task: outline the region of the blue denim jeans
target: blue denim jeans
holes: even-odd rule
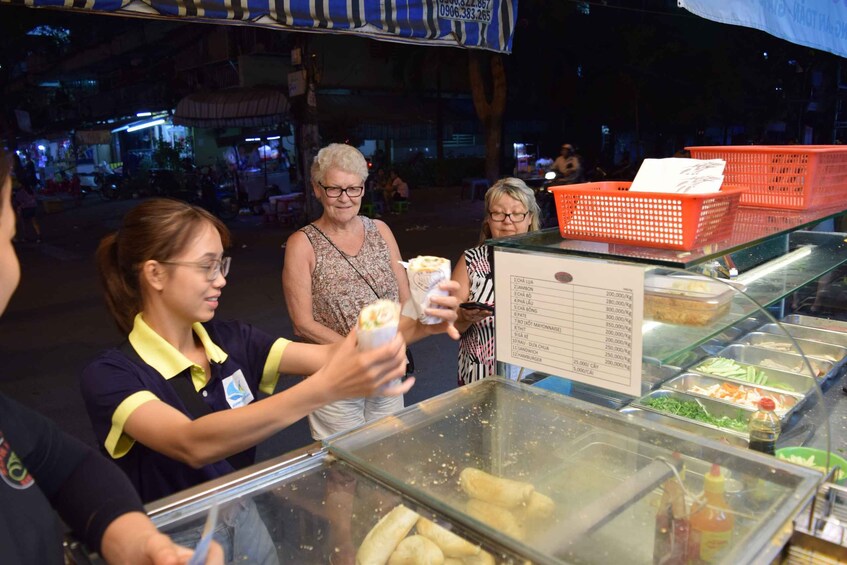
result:
[[[217,525],[212,536],[222,546],[226,563],[270,565],[278,565],[279,561],[275,545],[252,500],[236,500],[221,508]],[[201,538],[203,525],[181,531],[169,532],[174,542],[193,549]]]

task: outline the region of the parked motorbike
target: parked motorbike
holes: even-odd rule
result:
[[[544,174],[545,181],[541,186],[535,189],[535,198],[540,210],[540,228],[545,228],[556,227],[558,223],[554,195],[550,189],[553,187],[572,183],[564,179],[555,171],[551,170]]]
[[[234,183],[224,178],[220,178],[213,174],[209,167],[203,167],[200,172],[199,181],[200,205],[223,220],[228,221],[237,217],[240,209],[240,205]]]

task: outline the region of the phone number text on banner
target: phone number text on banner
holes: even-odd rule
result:
[[[492,20],[492,6],[493,0],[438,0],[438,7],[437,14],[439,18],[461,21],[490,24]]]

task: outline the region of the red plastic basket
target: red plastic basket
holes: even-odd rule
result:
[[[724,173],[725,183],[745,187],[749,189],[742,197],[741,204],[747,206],[799,210],[823,207],[838,204],[847,196],[847,149],[839,146],[800,145],[796,146],[711,146],[687,147],[694,159],[723,159],[727,162]]]
[[[732,234],[734,217],[744,189],[729,189],[709,194],[687,194],[640,192],[629,192],[630,182],[600,182],[554,187],[550,189],[554,193],[561,237],[568,238],[680,250],[687,250],[726,239]]]

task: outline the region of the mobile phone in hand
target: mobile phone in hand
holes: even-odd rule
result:
[[[494,306],[487,304],[479,302],[465,302],[458,305],[462,308],[467,309],[477,309],[487,311],[493,313],[494,311]]]

